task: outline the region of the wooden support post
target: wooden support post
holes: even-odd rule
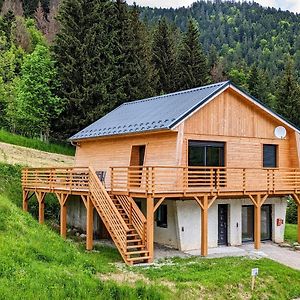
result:
[[[90,197],[88,196],[86,200],[87,217],[86,230],[87,237],[86,238],[86,249],[88,250],[92,250],[93,248],[93,215],[94,207]]]
[[[268,196],[269,195],[265,195],[263,198],[261,194],[258,194],[253,196],[251,195],[249,195],[250,198],[254,205],[254,245],[255,249],[260,249],[261,245],[261,208],[262,206],[265,202]]]
[[[201,207],[201,256],[207,256],[208,252],[208,197],[206,194],[202,199],[202,203],[203,207]]]
[[[42,192],[40,192],[36,191],[35,194],[37,198],[39,205],[39,223],[42,224],[44,223],[44,208],[45,206],[44,201],[46,193]]]
[[[63,238],[66,238],[67,234],[67,208],[66,204],[62,204],[61,206],[60,215],[60,233]]]
[[[260,249],[261,243],[261,206],[259,205],[254,205],[254,245],[255,249]]]
[[[300,203],[298,203],[298,222],[297,220],[298,228],[298,242],[300,245]]]
[[[27,212],[28,212],[28,191],[23,190],[23,210]]]
[[[149,253],[150,258],[149,261],[150,263],[153,262],[154,256],[154,199],[150,196],[148,196],[147,199],[147,246]]]

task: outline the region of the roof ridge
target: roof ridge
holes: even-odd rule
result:
[[[221,86],[226,84],[231,81],[227,80],[222,82],[211,84],[204,86],[194,88],[186,90],[179,91],[167,94],[162,95],[138,100],[126,102],[124,102],[121,106],[125,105],[129,105],[139,103],[151,101],[158,99],[160,99],[183,94],[205,89],[214,87],[215,86]]]

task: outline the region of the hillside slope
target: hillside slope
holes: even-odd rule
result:
[[[38,150],[20,146],[4,143],[0,142],[0,162],[10,164],[17,164],[25,166],[34,167],[63,167],[72,166],[74,163],[74,157],[66,155],[46,152]]]

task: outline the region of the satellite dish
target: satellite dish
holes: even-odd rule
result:
[[[286,129],[282,126],[278,126],[277,128],[276,126],[274,133],[276,137],[280,139],[284,139],[286,137],[287,133]]]

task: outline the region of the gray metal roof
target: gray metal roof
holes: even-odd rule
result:
[[[170,129],[218,92],[230,84],[229,80],[221,83],[214,84],[192,89],[169,94],[126,103],[123,104],[92,124],[82,130],[70,138],[70,140],[76,140],[99,137],[125,134],[132,133],[136,133]]]

